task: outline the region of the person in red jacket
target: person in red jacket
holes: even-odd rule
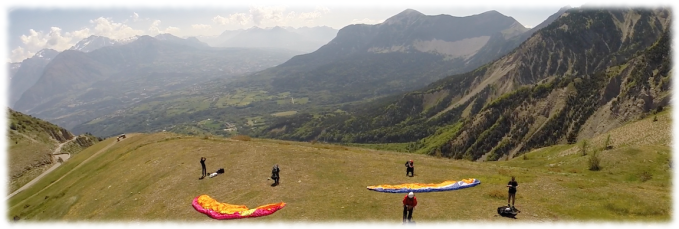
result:
[[[409,193],[404,197],[403,202],[404,207],[403,214],[403,221],[405,224],[406,220],[407,219],[409,223],[410,222],[412,221],[412,216],[414,208],[417,204],[417,200],[413,192]]]

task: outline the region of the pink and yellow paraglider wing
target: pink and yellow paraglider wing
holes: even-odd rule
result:
[[[270,215],[284,207],[285,203],[281,202],[279,203],[263,205],[253,209],[249,209],[244,205],[233,205],[219,202],[206,195],[202,195],[195,198],[192,203],[193,207],[198,211],[207,215],[215,219],[234,219],[250,217],[257,217]]]

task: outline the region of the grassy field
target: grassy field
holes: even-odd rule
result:
[[[285,111],[283,112],[279,112],[271,114],[272,116],[277,117],[288,116],[293,115],[297,113],[297,111]]]
[[[365,144],[349,143],[345,145],[352,146],[366,148],[380,150],[392,151],[399,152],[409,152],[406,148],[409,143],[396,143],[376,144]]]
[[[444,221],[474,222],[515,220],[497,216],[495,209],[506,204],[506,184],[513,174],[519,183],[516,203],[521,212],[517,220],[533,222],[554,221],[641,221],[668,222],[671,218],[671,190],[669,162],[671,155],[669,143],[650,139],[627,142],[613,140],[612,149],[602,151],[597,154],[601,161],[601,171],[589,171],[589,156],[569,152],[578,145],[554,146],[537,150],[508,161],[492,162],[478,162],[444,159],[429,156],[333,145],[258,139],[243,141],[222,138],[185,136],[171,133],[135,134],[120,142],[109,139],[91,147],[73,157],[57,170],[32,187],[8,200],[8,219],[19,216],[21,220],[38,221],[60,220],[73,221],[215,221],[191,208],[191,200],[204,193],[221,202],[252,207],[282,201],[287,203],[286,207],[270,216],[223,222],[332,221],[376,221],[400,223],[403,194],[391,194],[368,191],[365,186],[416,182],[431,183],[475,177],[481,181],[480,186],[454,191],[416,194],[419,202],[413,217],[419,222]],[[669,112],[658,115],[658,122],[652,122],[651,117],[611,131],[611,136],[619,136],[630,127],[645,125],[660,136],[669,139],[671,122]],[[199,157],[205,157],[209,173],[223,167],[227,173],[200,181]],[[281,185],[272,188],[267,180],[271,166],[277,163],[281,168]],[[415,163],[415,177],[406,177],[403,163],[411,158]],[[592,139],[592,146],[606,135]]]

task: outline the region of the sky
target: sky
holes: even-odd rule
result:
[[[529,28],[537,25],[564,6],[579,6],[583,3],[576,1],[558,1],[525,5],[521,5],[521,0],[512,2],[512,5],[495,1],[476,1],[472,4],[436,1],[401,2],[397,1],[379,2],[364,1],[356,2],[348,1],[340,3],[336,1],[319,2],[309,1],[250,1],[246,4],[223,3],[216,5],[209,5],[203,1],[179,2],[156,2],[146,5],[136,4],[132,1],[108,1],[93,3],[85,1],[61,2],[55,4],[48,2],[37,5],[30,1],[13,1],[7,5],[7,36],[9,47],[7,62],[19,62],[46,48],[62,51],[69,48],[81,40],[92,35],[97,35],[117,39],[121,39],[139,35],[156,35],[160,33],[170,33],[179,37],[202,36],[215,36],[227,30],[247,29],[255,26],[264,28],[277,26],[302,27],[326,26],[338,29],[351,24],[377,24],[406,9],[411,8],[428,15],[444,14],[462,17],[481,13],[491,10],[496,10],[505,15],[510,16]]]

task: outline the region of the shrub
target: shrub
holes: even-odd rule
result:
[[[528,160],[529,158],[528,159],[527,154],[523,154],[523,160]]]
[[[654,115],[654,117],[652,121],[654,122],[658,121],[657,116]]]
[[[233,137],[232,138],[232,139],[242,141],[249,141],[252,139],[249,136],[245,135],[237,135]]]
[[[604,145],[604,150],[612,149],[612,146],[610,144],[610,134],[608,134],[607,138]]]
[[[589,170],[592,171],[599,171],[601,168],[600,163],[600,159],[598,156],[596,151],[590,155],[589,161],[588,159],[589,165]]]
[[[585,139],[582,144],[580,149],[581,153],[582,156],[586,156],[587,154],[587,142]]]

